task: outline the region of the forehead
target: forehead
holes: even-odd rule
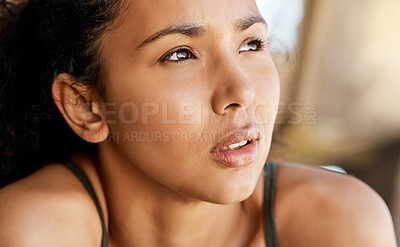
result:
[[[207,25],[217,28],[223,28],[231,25],[233,20],[253,14],[259,14],[255,0],[125,0],[128,1],[127,13],[124,17],[123,25],[127,31],[134,32],[137,39],[145,39],[147,35],[151,34],[170,24],[181,22],[190,22]]]

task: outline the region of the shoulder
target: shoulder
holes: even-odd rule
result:
[[[396,246],[395,241],[393,225],[390,213],[385,203],[380,196],[367,185],[353,176],[330,171],[321,168],[291,163],[277,163],[276,197],[275,206],[276,224],[280,246],[361,246],[366,247],[371,246]]]
[[[101,239],[101,227],[99,231],[100,223],[96,224],[99,217],[91,199],[81,184],[67,168],[60,164],[49,164],[27,177],[5,187],[0,190],[0,241],[4,247],[11,246],[99,246]]]

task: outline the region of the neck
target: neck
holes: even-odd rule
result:
[[[240,240],[239,236],[249,236],[247,218],[244,212],[243,202],[226,205],[220,205],[198,200],[169,189],[145,174],[133,164],[124,159],[123,155],[116,153],[111,142],[105,142],[99,145],[98,157],[100,174],[107,203],[110,241],[113,246],[193,246],[234,246],[226,243],[232,241],[239,246],[244,246],[244,240]]]

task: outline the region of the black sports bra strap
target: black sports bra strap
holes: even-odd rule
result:
[[[94,202],[100,217],[102,226],[102,238],[101,247],[108,247],[108,238],[103,213],[101,209],[100,204],[92,186],[90,182],[85,174],[79,166],[78,166],[74,163],[70,161],[63,161],[62,164],[71,170],[76,177],[78,178],[90,195]]]
[[[265,177],[264,178],[264,200],[263,204],[264,222],[265,240],[268,247],[278,247],[277,235],[275,226],[274,217],[274,207],[276,176],[276,166],[274,163],[267,161],[264,168]]]

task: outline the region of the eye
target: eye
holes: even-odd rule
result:
[[[195,58],[194,54],[187,48],[184,48],[180,47],[168,53],[159,61],[161,62],[165,62],[165,61],[178,63],[179,62],[183,62],[189,59],[191,59]]]
[[[254,51],[259,51],[264,50],[264,49],[266,46],[266,41],[265,41],[261,39],[257,39],[250,41],[251,42],[245,44],[239,51],[239,52]]]

